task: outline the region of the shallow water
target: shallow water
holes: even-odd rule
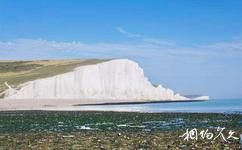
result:
[[[189,112],[210,113],[242,113],[242,99],[222,99],[218,100],[212,99],[212,100],[196,102],[181,102],[163,103],[159,103],[139,104],[135,104],[115,105],[109,105],[89,106],[78,106],[82,108],[80,109],[86,110],[90,110],[111,111],[129,111],[150,112]]]

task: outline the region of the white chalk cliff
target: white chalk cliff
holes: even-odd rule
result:
[[[71,72],[66,73],[51,77],[36,80],[27,82],[21,85],[16,89],[9,87],[9,89],[5,91],[5,99],[73,99],[94,99],[98,100],[107,99],[111,99],[116,100],[120,99],[124,99],[155,100],[188,100],[190,99],[175,93],[175,92],[170,89],[165,88],[160,85],[156,87],[152,85],[144,75],[143,69],[135,62],[127,59],[119,59],[115,60],[112,60],[97,64],[93,65],[89,65],[77,67]]]

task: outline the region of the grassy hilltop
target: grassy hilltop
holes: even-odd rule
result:
[[[9,85],[14,86],[15,86],[22,83],[40,78],[44,78],[53,76],[59,74],[65,73],[71,71],[75,68],[79,66],[86,65],[94,64],[106,61],[108,60],[92,59],[88,59],[86,60],[46,60],[26,61],[0,61],[0,92],[1,93],[7,88],[4,84],[4,82],[8,82]],[[2,96],[3,98],[3,95],[0,94],[0,98]]]

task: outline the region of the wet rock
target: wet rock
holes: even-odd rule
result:
[[[167,148],[170,149],[172,147],[169,145],[167,145]]]

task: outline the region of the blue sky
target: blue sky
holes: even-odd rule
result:
[[[128,58],[133,59],[139,63],[144,69],[145,73],[153,83],[159,83],[176,91],[183,94],[205,94],[215,98],[237,98],[242,97],[242,4],[242,0],[188,0],[184,1],[178,0],[156,0],[152,1],[148,0],[105,0],[107,1],[93,0],[80,1],[74,0],[48,0],[37,1],[23,0],[19,1],[9,0],[0,0],[0,59],[33,59],[88,58]]]

